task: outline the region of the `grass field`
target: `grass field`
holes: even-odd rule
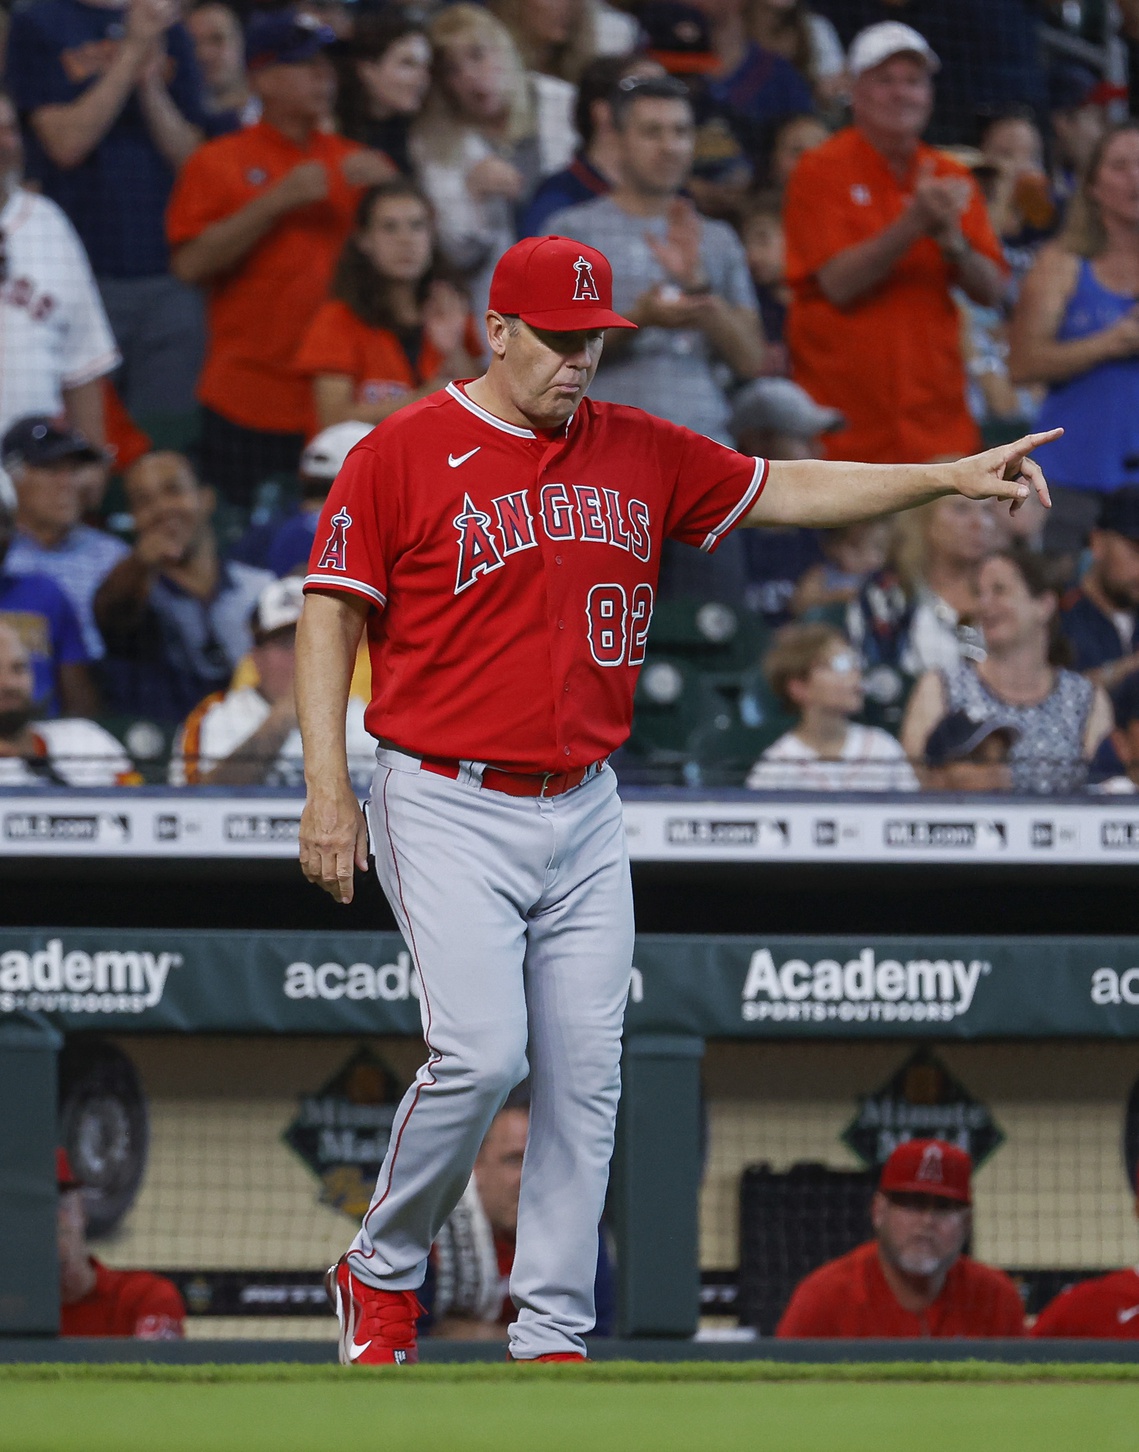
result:
[[[679,1452],[708,1448],[712,1452],[983,1452],[1132,1452],[1139,1446],[1139,1368],[1128,1366],[989,1366],[979,1363],[804,1367],[759,1363],[609,1363],[587,1367],[431,1366],[346,1372],[334,1367],[0,1366],[0,1449],[4,1452],[335,1452],[375,1448],[379,1452],[516,1452]]]

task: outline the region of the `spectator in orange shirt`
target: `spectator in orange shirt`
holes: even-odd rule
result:
[[[59,1148],[56,1153],[59,1197],[57,1235],[61,1298],[60,1335],[64,1337],[130,1337],[153,1340],[180,1339],[184,1333],[185,1306],[174,1283],[149,1271],[109,1269],[88,1253],[82,1181],[74,1174],[66,1150]]]
[[[980,1264],[961,1252],[971,1229],[971,1157],[946,1141],[909,1140],[896,1148],[885,1164],[870,1212],[876,1238],[809,1274],[795,1290],[776,1331],[780,1338],[1018,1337],[1024,1335],[1024,1309],[1014,1283],[1002,1271]]]
[[[166,218],[174,271],[183,281],[207,284],[210,339],[198,393],[203,406],[202,461],[205,478],[234,503],[248,504],[262,481],[275,474],[294,472],[304,440],[313,430],[310,388],[293,364],[304,330],[325,298],[336,260],[352,227],[361,190],[390,176],[395,170],[386,158],[325,130],[335,92],[335,73],[325,53],[335,34],[306,16],[287,11],[259,14],[250,25],[246,46],[252,86],[262,102],[262,121],[201,147],[181,172]]]
[[[849,426],[827,438],[828,456],[883,463],[964,455],[980,446],[978,430],[968,411],[954,287],[982,306],[996,305],[1003,289],[1004,265],[979,189],[965,168],[919,140],[932,114],[937,59],[924,38],[908,26],[894,20],[869,27],[854,39],[849,57],[854,124],[802,157],[787,186],[785,213],[788,281],[793,292],[787,332],[794,377],[818,403],[844,413]]]
[[[412,182],[400,178],[371,189],[360,202],[356,230],[345,246],[332,285],[332,299],[320,308],[307,330],[297,358],[297,370],[312,380],[315,413],[321,428],[351,420],[377,424],[399,408],[477,371],[475,361],[483,352],[465,297],[440,273],[431,210],[426,198]]]

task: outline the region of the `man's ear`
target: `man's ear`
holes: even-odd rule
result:
[[[510,328],[509,322],[504,316],[493,310],[488,310],[486,314],[486,325],[488,342],[495,357],[502,358],[505,354]]]
[[[211,519],[216,511],[217,503],[217,494],[213,486],[202,486],[203,505],[202,510],[202,518],[206,520]]]

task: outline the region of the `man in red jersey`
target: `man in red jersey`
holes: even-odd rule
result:
[[[1024,1310],[1015,1285],[1002,1271],[980,1264],[962,1253],[971,1225],[971,1158],[962,1150],[943,1141],[909,1140],[896,1148],[884,1166],[870,1212],[876,1238],[809,1274],[796,1289],[775,1333],[788,1338],[1011,1337],[1023,1336]]]
[[[531,1120],[520,1195],[509,1350],[517,1360],[582,1359],[594,1317],[593,1282],[619,1090],[620,1041],[634,945],[631,890],[621,806],[607,757],[628,737],[637,672],[644,658],[662,544],[669,537],[711,552],[736,525],[839,525],[954,493],[1019,502],[1047,486],[1029,454],[1045,434],[951,464],[887,466],[757,460],[631,407],[587,400],[607,328],[631,326],[612,311],[612,269],[600,251],[562,237],[529,238],[506,251],[494,273],[486,322],[491,362],[484,377],[456,383],[394,414],[351,451],[325,503],[314,541],[297,644],[297,694],[308,790],[299,839],[303,872],[341,903],[352,899],[354,869],[367,869],[369,835],[381,881],[416,964],[428,1058],[399,1108],[371,1207],[349,1252],[329,1273],[344,1362],[413,1362],[418,1298],[431,1242],[463,1192],[485,1131],[511,1088],[531,1072]],[[367,631],[374,691],[365,722],[381,745],[366,818],[352,791],[345,759],[345,707],[358,641]]]
[[[60,1148],[56,1151],[59,1198],[57,1239],[61,1289],[60,1335],[66,1337],[133,1337],[143,1339],[181,1339],[186,1311],[179,1291],[171,1282],[148,1271],[110,1269],[90,1255],[86,1240],[86,1222],[82,1194],[83,1185],[73,1173],[66,1150]]]
[[[1035,1320],[1031,1334],[1037,1337],[1119,1339],[1139,1339],[1139,1268],[1129,1267],[1078,1283],[1063,1291],[1048,1304]],[[1139,1216],[1139,1193],[1136,1194],[1136,1212]]]

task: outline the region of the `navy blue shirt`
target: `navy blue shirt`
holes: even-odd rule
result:
[[[60,713],[56,687],[56,669],[63,664],[87,664],[88,657],[79,620],[74,608],[55,581],[41,574],[12,575],[0,572],[0,619],[13,627],[29,653],[33,672],[33,689],[38,717],[55,717]]]
[[[523,214],[519,227],[519,238],[546,235],[550,218],[563,208],[579,204],[608,193],[611,189],[611,183],[579,153],[568,167],[551,175],[541,183]]]
[[[795,67],[784,58],[752,42],[739,65],[729,75],[708,79],[703,93],[712,110],[723,116],[747,153],[754,158],[762,152],[771,123],[787,115],[814,112],[814,100],[808,83]]]
[[[8,42],[6,80],[22,119],[27,150],[27,174],[65,211],[81,237],[97,277],[131,278],[164,274],[169,266],[163,218],[176,174],[150,137],[137,96],[132,93],[104,138],[78,166],[63,170],[49,160],[27,120],[40,107],[74,102],[105,72],[125,31],[125,10],[96,7],[73,0],[37,0],[13,12]],[[205,129],[207,119],[202,108],[200,80],[189,36],[179,23],[166,32],[169,92],[187,122]]]
[[[1063,599],[1060,620],[1062,633],[1072,647],[1074,655],[1072,668],[1083,673],[1120,659],[1125,655],[1139,650],[1139,617],[1133,628],[1130,642],[1125,644],[1112,618],[1104,614],[1081,589],[1077,588],[1069,592]]]

